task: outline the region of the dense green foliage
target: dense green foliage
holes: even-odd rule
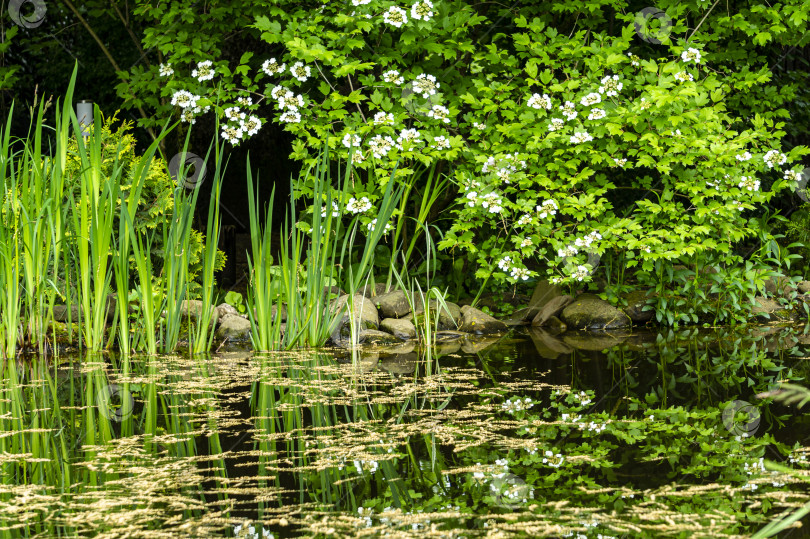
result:
[[[647,29],[626,2],[605,1],[557,2],[505,10],[472,6],[465,2],[417,2],[402,6],[387,2],[328,3],[317,8],[297,3],[259,2],[227,18],[228,2],[212,4],[208,13],[194,14],[188,6],[141,3],[135,12],[154,24],[145,34],[144,45],[159,47],[167,62],[159,68],[131,72],[121,90],[136,88],[142,101],[164,114],[177,111],[185,121],[194,121],[210,109],[223,120],[222,136],[236,144],[252,136],[267,121],[277,122],[297,137],[291,156],[307,164],[321,141],[328,140],[333,156],[352,161],[357,173],[351,198],[337,201],[339,212],[358,213],[369,224],[389,172],[398,166],[395,179],[417,177],[421,186],[434,174],[450,177],[454,208],[441,225],[441,247],[474,260],[478,279],[514,282],[545,276],[564,282],[589,280],[598,256],[610,252],[647,274],[661,273],[657,263],[693,265],[697,259],[725,267],[743,263],[737,245],[761,234],[755,217],[783,190],[795,187],[805,147],[782,148],[788,103],[796,96],[797,84],[774,84],[768,45],[801,46],[807,42],[806,1],[783,2],[780,6],[721,6],[700,2],[665,2],[660,6],[673,25]],[[233,49],[223,56],[226,38],[238,31],[255,37],[256,49],[245,49],[236,62]],[[298,184],[298,193],[312,193],[312,182]],[[183,21],[167,30],[167,21]]]

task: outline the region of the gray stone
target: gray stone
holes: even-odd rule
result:
[[[220,341],[237,342],[248,342],[251,338],[251,325],[249,321],[237,315],[225,314],[219,321],[219,325],[216,331],[216,336]]]
[[[373,300],[380,314],[385,318],[401,318],[410,313],[411,309],[410,305],[404,292],[400,290],[396,290],[378,296]]]
[[[372,329],[366,329],[359,332],[358,341],[359,343],[368,344],[391,344],[401,342],[398,338],[386,332]]]
[[[436,328],[436,317],[438,314],[438,330],[457,330],[461,322],[461,310],[459,306],[452,302],[447,302],[443,306],[435,298],[428,301],[429,312],[431,317],[430,323],[432,328]],[[412,322],[424,324],[424,307],[420,298],[415,306],[415,312],[404,316],[403,318]]]
[[[180,312],[183,320],[189,318],[195,322],[202,316],[204,304],[199,300],[183,300],[180,305]],[[210,311],[209,325],[212,327],[216,324],[219,319],[219,313],[218,308],[211,306]]]
[[[560,295],[552,298],[542,306],[532,321],[532,326],[542,326],[547,325],[550,320],[557,317],[562,312],[565,307],[571,303],[574,299],[573,297],[565,295]]]
[[[556,316],[552,316],[546,323],[545,325],[548,329],[556,334],[562,333],[567,330],[567,325],[558,318]]]
[[[797,287],[798,291],[802,294],[806,294],[810,293],[810,281],[803,280],[798,283]]]
[[[756,296],[751,307],[751,315],[760,320],[766,321],[789,320],[792,314],[787,309],[774,299],[761,296]]]
[[[380,328],[385,331],[402,340],[416,339],[416,329],[412,322],[404,319],[386,318],[380,322]]]
[[[654,293],[650,290],[636,290],[623,295],[623,299],[627,301],[627,306],[622,310],[630,319],[635,324],[643,324],[649,322],[655,316],[655,310],[651,304],[647,310],[643,310],[648,306],[647,300],[654,297]]]
[[[54,305],[53,310],[53,316],[54,320],[62,322],[67,322],[69,316],[73,323],[79,320],[80,309],[78,305],[74,304],[70,306],[70,310],[66,305]]]
[[[377,310],[370,299],[358,294],[352,297],[352,305],[354,312],[354,323],[358,332],[367,329],[377,330],[379,326],[379,319]],[[348,295],[344,295],[339,298],[332,307],[332,312],[337,313],[344,313],[331,336],[332,340],[335,344],[340,344],[351,339],[351,324],[348,309]]]
[[[460,331],[477,334],[487,334],[504,332],[508,330],[508,326],[504,323],[485,313],[475,308],[468,306],[464,306],[460,309],[462,317],[462,322],[459,328]]]
[[[392,285],[388,286],[384,283],[376,283],[373,287],[369,284],[364,285],[358,292],[360,294],[365,296],[369,298],[379,296],[394,290],[397,289]]]
[[[796,291],[796,288],[791,281],[789,277],[783,276],[773,276],[765,278],[764,283],[765,289],[770,295],[789,296]]]
[[[565,322],[569,329],[580,329],[603,330],[626,327],[631,324],[631,320],[625,313],[594,295],[585,293],[579,296],[562,311],[561,320]]]
[[[465,338],[467,335],[467,333],[460,331],[442,330],[434,333],[434,341],[438,343],[454,341]]]
[[[227,303],[222,303],[216,307],[219,317],[221,317],[227,314],[231,315],[240,316],[246,317],[246,315],[241,315],[235,307]]]

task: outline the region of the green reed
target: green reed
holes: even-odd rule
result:
[[[213,328],[210,321],[214,314],[213,298],[215,282],[215,273],[217,266],[217,256],[219,240],[221,230],[220,199],[222,180],[225,169],[222,160],[224,149],[224,141],[220,144],[212,142],[215,151],[213,184],[207,217],[205,241],[203,255],[202,283],[200,297],[202,308],[197,319],[196,327],[190,328],[191,350],[195,355],[206,352],[210,349],[214,334]],[[206,163],[211,153],[210,146],[205,159]],[[215,132],[219,132],[218,122]]]

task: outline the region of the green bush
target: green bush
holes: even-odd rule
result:
[[[389,177],[402,182],[437,162],[456,185],[453,217],[438,245],[446,250],[467,252],[477,263],[476,277],[511,283],[544,276],[565,284],[590,280],[593,268],[587,256],[619,253],[627,266],[658,273],[656,263],[690,265],[709,254],[715,263],[728,266],[742,263],[736,248],[744,239],[760,237],[756,217],[778,192],[794,187],[805,147],[782,150],[785,105],[796,93],[796,84],[773,84],[765,46],[807,44],[807,0],[792,0],[775,7],[718,6],[702,1],[658,3],[673,24],[658,31],[638,31],[639,18],[627,2],[608,0],[549,2],[505,9],[459,1],[419,1],[403,4],[371,0],[316,5],[287,2],[260,2],[224,21],[212,16],[229,3],[217,3],[208,14],[195,15],[181,5],[157,8],[141,3],[135,12],[155,23],[144,44],[161,47],[167,62],[151,72],[134,72],[127,88],[137,88],[164,114],[172,104],[183,120],[192,121],[210,108],[226,122],[220,135],[236,144],[255,133],[268,116],[296,137],[292,157],[307,163],[326,140],[333,158],[354,161],[353,192],[336,202],[338,213],[360,214],[366,226],[376,218],[374,208]],[[248,49],[231,62],[222,57],[227,37],[243,30],[269,52],[258,56]],[[312,193],[312,181],[297,184],[298,195]],[[167,31],[161,20],[184,20],[184,24]],[[266,98],[273,107],[259,108]]]

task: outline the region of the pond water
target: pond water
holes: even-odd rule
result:
[[[807,328],[764,327],[738,332],[697,331],[593,336],[568,331],[562,339],[548,333],[517,330],[503,338],[444,343],[426,351],[406,344],[395,348],[254,354],[234,350],[203,358],[90,356],[8,362],[4,365],[0,403],[0,537],[197,537],[398,536],[694,537],[749,536],[781,514],[794,511],[809,501],[808,421],[802,410],[756,395],[775,389],[781,380],[806,378],[810,341]],[[789,467],[790,473],[766,469],[769,460]]]

